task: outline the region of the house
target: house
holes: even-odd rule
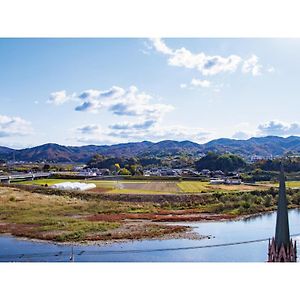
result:
[[[238,185],[242,184],[242,180],[241,179],[233,178],[228,178],[225,180],[225,184],[232,185]]]
[[[78,176],[87,177],[93,177],[97,176],[97,173],[96,172],[88,171],[82,171],[84,172],[80,172],[78,175]]]
[[[99,169],[96,173],[98,174],[96,175],[105,176],[109,176],[110,174],[110,170],[106,168],[102,169]]]
[[[203,169],[203,171],[202,169],[200,173],[205,176],[210,176],[211,172],[209,169]]]
[[[213,172],[213,175],[216,176],[224,176],[225,175],[223,171],[219,170],[217,170]]]
[[[224,181],[226,180],[217,178],[213,178],[210,180],[210,184],[216,185],[219,184],[223,184],[226,182]]]

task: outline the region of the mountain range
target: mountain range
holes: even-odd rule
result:
[[[286,138],[275,136],[268,136],[266,137],[254,137],[247,140],[239,140],[224,138],[213,140],[204,144],[199,144],[189,141],[180,141],[166,140],[155,143],[147,141],[140,142],[98,146],[97,145],[77,146],[64,146],[51,143],[29,148],[18,150],[0,146],[0,159],[10,161],[14,160],[18,161],[31,162],[41,161],[66,163],[69,162],[86,162],[96,153],[106,156],[125,157],[139,156],[137,157],[177,155],[184,153],[190,154],[195,156],[210,151],[221,153],[229,152],[240,155],[244,157],[249,157],[253,155],[264,156],[279,156],[289,152],[296,153],[300,153],[300,137],[296,136],[291,136]]]

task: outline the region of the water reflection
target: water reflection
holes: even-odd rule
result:
[[[214,238],[200,240],[178,239],[137,241],[133,242],[113,244],[102,246],[77,246],[73,247],[76,262],[87,261],[95,262],[108,261],[133,262],[137,261],[144,262],[164,262],[169,261],[182,262],[264,262],[267,258],[267,241],[249,244],[242,244],[238,245],[206,248],[170,251],[151,251],[151,249],[160,249],[205,246],[212,246],[217,244],[221,244],[269,238],[273,236],[275,232],[276,213],[269,213],[267,214],[254,216],[249,218],[235,221],[192,223],[188,224],[194,228],[194,231],[202,235],[209,235]],[[58,245],[53,243],[33,242],[24,240],[20,240],[12,237],[2,236],[0,239],[0,261],[69,261],[72,251],[72,247],[63,245]],[[300,242],[300,210],[294,209],[289,211],[289,216],[290,230],[291,234],[299,234],[296,238],[297,244]],[[10,254],[11,258],[3,257]],[[33,253],[37,254],[34,256],[30,255]]]

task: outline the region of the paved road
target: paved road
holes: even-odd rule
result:
[[[50,176],[50,173],[45,173],[40,172],[42,173],[29,173],[19,174],[1,175],[0,178],[0,182],[3,181],[12,181],[18,179],[31,179],[33,180],[39,178],[46,178]]]

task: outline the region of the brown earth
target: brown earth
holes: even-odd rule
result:
[[[137,220],[145,220],[159,222],[179,222],[206,221],[210,221],[225,220],[234,219],[235,217],[231,215],[221,214],[214,214],[200,213],[196,211],[195,212],[184,210],[179,211],[173,210],[175,211],[160,211],[157,213],[131,213],[109,214],[96,214],[87,216],[86,219],[90,221],[114,221]]]

